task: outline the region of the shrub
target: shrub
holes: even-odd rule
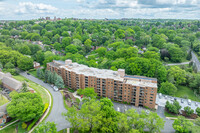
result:
[[[174,101],[171,105],[171,103],[168,102],[170,101],[167,101],[165,107],[169,112],[173,113],[178,114],[180,109],[181,109],[181,106],[180,106],[178,101]]]
[[[34,119],[30,125],[29,125],[27,129],[29,132],[32,128],[40,118],[41,117]]]
[[[198,107],[197,106],[196,111],[198,116],[200,117],[200,108]]]
[[[48,103],[45,103],[44,110],[43,108],[43,113],[48,109],[49,105]]]
[[[195,112],[193,111],[195,110],[191,109],[191,107],[187,106],[188,107],[184,107],[184,110],[187,116],[189,116]]]
[[[83,89],[78,89],[77,91],[77,95],[82,95],[83,93]]]
[[[78,98],[76,98],[77,105],[78,104],[80,103],[80,99]]]
[[[27,128],[27,124],[23,122],[22,124],[22,128],[25,129]]]

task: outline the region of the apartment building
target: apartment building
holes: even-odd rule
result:
[[[118,71],[114,71],[105,69],[99,69],[76,63],[72,63],[72,61],[70,60],[62,61],[58,61],[54,60],[53,62],[47,63],[47,69],[53,72],[55,72],[63,78],[65,85],[71,88],[76,90],[80,88],[84,89],[85,88],[90,87],[94,88],[98,96],[105,97],[107,97],[116,101],[130,103],[136,106],[146,106],[150,108],[155,108],[155,104],[157,91],[157,79],[153,78],[150,78],[142,76],[138,76],[126,75],[124,69],[118,69]]]

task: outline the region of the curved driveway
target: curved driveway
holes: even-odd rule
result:
[[[64,116],[62,116],[62,113],[68,112],[67,111],[64,106],[63,100],[63,96],[62,95],[59,91],[57,92],[55,92],[51,86],[49,85],[51,84],[45,83],[41,80],[31,75],[28,75],[24,72],[23,72],[19,74],[34,82],[44,87],[49,90],[49,91],[51,94],[53,98],[53,106],[51,111],[49,115],[46,119],[45,121],[48,122],[46,121],[55,122],[57,125],[57,130],[59,131],[63,129],[69,128],[70,127],[70,123],[67,120],[66,121]]]

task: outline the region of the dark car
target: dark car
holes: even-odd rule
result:
[[[178,98],[174,98],[175,102],[177,99]]]
[[[27,75],[30,75],[30,73],[27,73]]]

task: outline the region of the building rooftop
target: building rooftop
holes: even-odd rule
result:
[[[104,69],[92,68],[94,67],[88,67],[88,66],[76,63],[73,63],[69,64],[65,66],[60,66],[63,68],[69,71],[72,71],[78,74],[82,74],[86,76],[94,76],[98,78],[105,78],[114,79],[119,81],[123,81],[123,78],[119,76],[121,75],[118,74],[118,72],[110,70]]]
[[[22,87],[22,83],[20,81],[13,79],[15,78],[5,76],[4,78],[3,76],[2,83],[8,86],[17,91],[21,89]]]
[[[7,114],[6,106],[9,104],[7,103],[1,106],[0,107],[0,116],[2,116],[6,114]]]
[[[109,79],[113,79],[119,81],[129,84],[135,85],[136,86],[157,87],[157,83],[155,82],[153,83],[152,81],[157,81],[157,79],[155,78],[150,78],[143,76],[139,76],[133,75],[135,76],[129,75],[125,75],[125,70],[123,69],[118,69],[118,71],[116,71],[105,69],[101,69],[85,66],[87,65],[84,65],[76,63],[72,63],[72,61],[70,60],[62,61],[58,61],[54,60],[53,62],[49,63],[51,65],[57,67],[63,68],[67,70],[68,71],[72,71],[76,73],[77,74],[82,74],[86,76],[93,76],[99,78]]]

